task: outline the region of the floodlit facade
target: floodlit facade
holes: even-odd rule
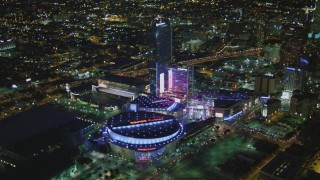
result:
[[[194,70],[193,67],[183,68],[179,67],[175,67],[167,66],[162,69],[162,71],[159,69],[157,70],[160,77],[159,81],[157,83],[157,88],[158,96],[162,97],[166,97],[173,98],[179,101],[185,100],[188,95],[192,95],[193,91]]]
[[[226,99],[225,100],[221,99],[217,99],[217,97],[213,97],[202,94],[200,94],[188,100],[188,102],[187,106],[184,111],[186,118],[198,120],[205,120],[209,118],[214,117],[218,119],[216,120],[224,120],[228,121],[233,120],[239,117],[243,114],[244,109],[242,101],[238,100]]]

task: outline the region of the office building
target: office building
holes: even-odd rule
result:
[[[303,88],[305,84],[305,71],[302,69],[298,67],[286,67],[285,69],[284,90],[281,98],[284,99],[290,99],[294,90],[303,90]]]
[[[255,92],[258,93],[267,94],[271,94],[275,92],[276,90],[276,81],[274,77],[264,76],[256,76],[255,79]]]
[[[294,91],[292,96],[291,98],[289,112],[290,114],[295,115],[306,118],[309,117],[311,111],[312,103],[313,105],[313,100],[311,99],[316,99],[316,98],[309,94],[300,92],[301,91]]]
[[[262,115],[263,117],[267,117],[280,110],[281,106],[281,101],[277,99],[269,99],[264,105],[263,103],[262,111]]]
[[[311,31],[314,33],[320,33],[320,8],[319,10],[320,6],[320,2],[317,0],[316,0],[315,5],[315,10],[313,12],[313,16],[311,20],[312,24],[311,27]]]
[[[168,77],[160,74],[162,73],[160,72],[164,72],[165,66],[169,65],[172,59],[172,31],[170,23],[168,19],[163,17],[164,16],[157,16],[151,23],[151,40],[150,49],[152,54],[152,58],[149,63],[150,67],[150,92],[154,95],[158,95],[160,89],[157,88],[158,80],[159,82],[161,78],[165,79],[168,79]]]
[[[194,68],[192,67],[185,68],[168,66],[165,66],[160,69],[158,69],[157,74],[159,77],[156,86],[158,96],[163,97],[173,98],[177,101],[185,100],[187,96],[192,95],[194,82],[193,83],[194,77]]]

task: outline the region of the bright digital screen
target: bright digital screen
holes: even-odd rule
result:
[[[107,88],[107,82],[108,81],[99,79],[98,82],[98,86],[100,87]]]
[[[267,107],[264,107],[262,112],[262,116],[265,117],[267,117]]]
[[[173,86],[173,73],[171,68],[169,71],[168,69],[168,78],[169,84],[168,82],[168,87],[170,90]]]
[[[215,116],[219,118],[223,118],[223,113],[215,113]]]
[[[161,73],[160,76],[160,94],[164,92],[164,85],[165,87],[164,83],[165,85],[165,80],[164,73]]]

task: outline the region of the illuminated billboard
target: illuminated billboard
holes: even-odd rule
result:
[[[268,110],[266,109],[268,109],[266,105],[263,106],[262,115],[263,117],[267,117],[268,115]]]
[[[215,113],[215,116],[219,118],[223,118],[224,117],[223,113]]]
[[[109,83],[105,80],[99,79],[98,82],[98,86],[100,87],[107,88],[108,84]]]
[[[158,65],[156,71],[157,71],[156,82],[156,88],[157,96],[162,97],[166,97],[175,98],[179,100],[185,99],[186,95],[192,94],[193,88],[193,81],[194,71],[193,67],[185,68],[169,66],[166,66]]]
[[[161,73],[160,76],[160,94],[162,94],[164,92],[165,88],[165,77],[164,73]]]
[[[188,92],[188,69],[182,68],[174,68],[170,67],[168,71],[170,75],[169,77],[169,81],[171,84],[168,90],[172,92],[177,92],[185,94],[189,93]]]

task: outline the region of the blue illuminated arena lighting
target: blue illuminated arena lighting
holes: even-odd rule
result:
[[[171,135],[158,138],[149,138],[151,139],[145,138],[134,138],[121,135],[114,132],[109,129],[107,129],[109,135],[113,140],[122,142],[124,143],[142,145],[150,144],[163,143],[177,136],[180,131],[181,130],[179,130],[173,134],[171,134]]]
[[[153,112],[146,112],[140,111],[138,112],[126,112],[118,114],[114,116],[109,119],[103,133],[106,136],[110,138],[112,143],[128,149],[138,150],[142,148],[148,148],[154,150],[161,148],[170,143],[180,138],[183,134],[183,125],[176,120],[174,116],[169,115],[165,115]]]

